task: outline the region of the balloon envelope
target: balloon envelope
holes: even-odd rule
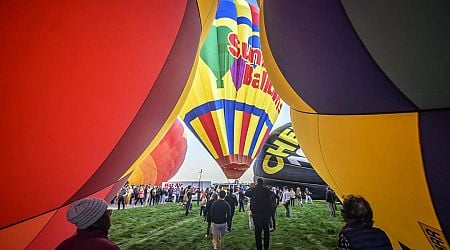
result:
[[[327,184],[321,179],[307,159],[304,154],[298,143],[291,123],[287,123],[272,131],[264,144],[253,165],[254,179],[263,178],[265,184],[273,186],[277,186],[281,188],[284,186],[295,188],[300,187],[302,191],[307,187],[312,194],[313,199],[324,199]]]
[[[76,200],[89,196],[114,184],[134,162],[166,125],[172,123],[185,97],[183,93],[196,60],[197,50],[205,20],[200,19],[208,16],[208,11],[214,10],[214,1],[185,1],[166,2],[156,1],[117,2],[68,2],[36,1],[2,3],[0,30],[1,37],[0,112],[2,121],[0,125],[0,158],[5,167],[0,168],[0,188],[5,191],[14,187],[15,192],[5,192],[1,198],[16,201],[3,203],[0,221],[0,248],[4,250],[5,239],[21,237],[20,231],[29,233],[30,239],[34,238],[46,224],[52,213]],[[49,216],[40,220],[44,214]]]
[[[259,39],[259,8],[253,0],[249,2],[242,0],[225,0],[220,1],[213,25],[204,44],[201,49],[199,61],[192,89],[180,115],[187,126],[202,143],[219,165],[229,179],[237,179],[246,171],[269,133],[281,109],[281,100],[273,88],[264,66]]]
[[[128,181],[131,185],[139,185],[143,184],[148,185],[161,185],[161,183],[167,181],[174,176],[181,166],[186,156],[187,145],[187,141],[182,123],[177,119],[167,132],[163,138],[153,151],[148,156],[134,171],[131,175]]]
[[[450,52],[450,3],[446,1],[435,1],[429,5],[419,1],[362,1],[346,0],[342,1],[264,1],[262,11],[262,44],[267,67],[276,88],[284,100],[290,105],[293,125],[303,150],[322,178],[339,194],[360,194],[369,200],[374,211],[375,225],[385,229],[396,248],[411,249],[450,248],[447,241],[450,237],[450,204],[448,196],[450,173],[449,169],[450,153],[448,145],[450,141]]]

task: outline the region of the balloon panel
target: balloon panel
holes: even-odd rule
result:
[[[425,171],[434,207],[442,227],[447,234],[447,238],[450,230],[450,204],[448,196],[448,191],[450,176],[449,166],[450,158],[450,148],[447,146],[450,141],[450,110],[443,110],[441,111],[421,112],[419,115],[420,137],[420,143],[422,151],[424,165],[426,166]]]
[[[268,135],[281,109],[281,100],[273,88],[264,66],[259,37],[259,7],[243,0],[231,1],[220,1],[213,25],[200,52],[200,58],[190,95],[180,115],[187,126],[201,142],[222,168],[228,178],[239,178],[249,166],[259,150],[262,143]]]
[[[52,217],[56,211],[52,211],[47,213],[30,219],[1,230],[0,231],[0,248],[3,249],[18,250],[25,249],[28,245],[36,236],[40,231]]]
[[[318,199],[325,199],[326,184],[319,176],[308,161],[298,143],[291,123],[287,123],[282,126],[272,131],[268,138],[263,145],[261,152],[258,154],[253,167],[255,178],[263,178],[265,184],[282,187],[287,186],[295,189],[300,186],[303,191],[307,187],[313,194],[313,198]]]
[[[120,141],[102,165],[81,189],[72,197],[70,201],[78,199],[90,194],[92,189],[97,190],[111,183],[107,181],[111,179],[117,180],[125,171],[123,170],[131,167],[135,162],[141,159],[139,156],[151,145],[153,139],[168,128],[167,124],[171,124],[176,117],[174,114],[182,107],[178,102],[183,102],[186,95],[183,93],[185,87],[190,85],[190,72],[195,62],[196,50],[185,50],[186,47],[195,48],[198,46],[200,34],[200,21],[198,18],[198,7],[195,1],[187,1],[184,19],[179,28],[177,38],[174,44],[163,68],[162,68],[155,85],[124,135]],[[134,154],[129,153],[134,148]],[[214,1],[209,4],[213,5]]]
[[[367,53],[366,49],[355,34],[339,1],[324,2],[320,1],[298,3],[294,2],[288,3],[282,5],[272,1],[266,1],[264,19],[268,41],[270,48],[279,68],[297,94],[318,113],[333,114],[350,114],[383,112],[406,111],[414,109],[414,105],[399,92],[378,66]],[[302,22],[290,22],[289,18],[299,20],[300,15]]]
[[[8,34],[0,48],[2,52],[1,66],[5,71],[0,82],[11,82],[0,92],[1,112],[6,122],[0,124],[2,162],[11,167],[0,169],[2,180],[0,187],[7,189],[20,180],[22,184],[15,190],[23,195],[21,200],[14,199],[15,193],[4,193],[4,199],[17,201],[3,204],[2,211],[6,215],[0,217],[1,234],[16,224],[55,210],[76,200],[90,195],[116,182],[152,141],[167,121],[175,119],[172,113],[177,113],[186,96],[183,92],[185,87],[190,86],[190,72],[196,61],[196,48],[186,51],[184,47],[197,48],[202,27],[209,27],[207,19],[203,24],[198,18],[211,16],[207,13],[198,14],[199,10],[206,12],[213,10],[214,1],[198,3],[193,1],[162,3],[155,1],[141,1],[125,7],[118,2],[105,6],[99,2],[87,5],[43,2],[24,5],[12,3],[3,6],[0,11],[5,20],[0,26],[3,34]],[[49,188],[49,183],[59,188]],[[36,196],[40,202],[34,202]]]
[[[2,34],[9,34],[2,39],[2,73],[1,82],[6,83],[0,94],[0,111],[6,122],[0,125],[2,141],[1,160],[10,168],[2,170],[1,174],[11,180],[21,180],[23,190],[35,190],[31,193],[24,191],[22,199],[4,205],[3,210],[9,215],[0,217],[0,227],[13,223],[27,217],[45,212],[64,203],[95,172],[118,142],[130,124],[151,89],[163,66],[177,35],[187,4],[140,2],[126,8],[120,3],[109,4],[93,3],[89,5],[45,2],[31,3],[25,5],[10,3],[2,6],[1,15],[4,20],[1,25]],[[161,26],[155,22],[148,22],[149,13],[164,24],[166,35],[156,40],[153,31]],[[54,195],[47,195],[48,188],[41,183],[52,183],[56,181],[65,183],[52,191]],[[23,209],[34,197],[41,197],[35,206]],[[5,200],[14,199],[14,192],[4,195]],[[11,182],[2,181],[1,188],[11,187]],[[159,48],[155,53],[153,48]]]
[[[305,1],[283,4],[273,1],[263,2],[262,41],[267,66],[272,78],[286,80],[273,82],[276,88],[292,108],[291,113],[294,128],[304,151],[320,175],[339,194],[360,193],[369,200],[374,210],[376,225],[385,229],[397,247],[403,246],[413,249],[426,249],[440,244],[448,249],[450,207],[443,190],[448,190],[448,163],[450,153],[447,146],[450,140],[448,131],[450,116],[448,103],[449,73],[443,65],[448,65],[450,55],[438,56],[448,50],[450,42],[448,15],[450,4],[444,0],[425,6],[420,1],[402,2],[378,1],[372,4],[347,0],[343,1]],[[387,195],[378,189],[388,189]],[[408,6],[403,9],[394,6]]]
[[[440,53],[450,51],[450,44],[442,41],[450,41],[449,25],[450,21],[450,3],[446,1],[434,1],[426,4],[422,1],[378,1],[368,4],[362,1],[344,0],[342,3],[349,18],[358,35],[373,58],[392,82],[399,89],[421,109],[440,108],[450,107],[450,86],[447,82],[450,78],[450,71],[446,70],[450,64],[450,53]]]
[[[181,166],[185,158],[187,147],[187,140],[184,134],[184,128],[181,122],[177,119],[170,128],[157,146],[150,154],[134,171],[128,180],[131,185],[152,184],[150,185],[160,184],[164,181],[166,181],[173,177]]]
[[[66,219],[66,215],[69,205],[67,205],[57,210],[51,219],[27,247],[27,249],[55,249],[57,245],[65,239],[69,237],[76,231],[76,227],[70,223]],[[90,198],[94,197],[104,199],[108,193],[113,187],[114,185],[108,187],[88,197]]]

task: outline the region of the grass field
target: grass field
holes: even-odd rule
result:
[[[211,237],[205,238],[207,224],[199,214],[199,206],[194,204],[190,214],[185,217],[182,205],[167,204],[150,207],[146,207],[114,211],[112,217],[112,226],[110,230],[110,238],[114,241],[123,249],[212,249]],[[297,206],[291,209],[291,218],[285,218],[285,208],[280,206],[277,210],[277,230],[271,233],[270,249],[336,249],[338,234],[343,225],[343,221],[340,216],[334,217],[329,217],[326,203],[322,201],[316,201],[312,204],[306,204],[302,207]],[[254,232],[249,229],[247,213],[236,212],[233,221],[232,231],[226,234],[225,241],[225,249],[256,249],[254,237]]]

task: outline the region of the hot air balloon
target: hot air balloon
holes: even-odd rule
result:
[[[141,154],[157,143],[176,117],[192,83],[191,70],[196,64],[199,45],[209,30],[217,2],[204,0],[194,1],[185,0],[169,2],[154,1],[118,2],[59,2],[49,1],[5,2],[0,9],[2,42],[0,46],[2,56],[0,60],[1,72],[0,111],[1,115],[0,136],[0,158],[3,166],[0,170],[0,189],[10,191],[2,193],[2,215],[0,219],[0,249],[16,249],[33,248],[32,244],[44,233],[52,216],[74,201],[92,195],[115,185],[125,171],[139,159]],[[58,233],[47,239],[53,243],[63,234],[69,235],[74,231],[64,231],[61,224]],[[46,245],[49,250],[57,245]]]
[[[187,147],[187,141],[183,126],[180,120],[177,119],[167,132],[166,134],[156,147],[147,157],[143,162],[141,162],[131,175],[128,181],[131,185],[139,185],[143,184],[150,185],[161,185],[161,183],[167,181],[175,175],[185,159]]]
[[[263,178],[265,184],[280,187],[287,186],[295,189],[300,186],[302,191],[307,187],[312,194],[312,198],[317,199],[324,199],[327,185],[316,172],[304,154],[298,143],[291,123],[289,122],[272,131],[263,145],[261,150],[253,164],[254,178]]]
[[[221,167],[227,178],[232,179],[237,179],[246,171],[257,154],[262,144],[268,135],[280,111],[282,104],[280,98],[273,88],[264,66],[260,45],[259,34],[259,9],[255,1],[233,0],[220,1],[213,25],[204,44],[201,49],[199,61],[192,88],[186,103],[180,114],[186,125],[201,142]]]
[[[374,211],[375,225],[384,228],[396,249],[448,249],[450,236],[450,204],[448,195],[450,174],[450,84],[450,3],[446,1],[372,1],[343,0],[339,1],[263,1],[261,28],[262,46],[268,70],[277,90],[290,107],[293,126],[303,150],[319,174],[339,195],[360,194],[369,200]]]

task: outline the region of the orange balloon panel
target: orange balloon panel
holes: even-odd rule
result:
[[[0,219],[0,231],[22,221],[49,212],[101,190],[117,181],[147,147],[170,115],[181,96],[195,60],[202,27],[200,11],[197,1],[135,1],[131,2],[109,1],[77,2],[71,1],[49,1],[3,2],[0,11],[0,31],[1,37],[0,56],[0,111],[2,119],[0,126],[0,159],[2,163],[0,189],[7,190],[14,186],[14,192],[5,192],[1,198],[7,202],[2,204],[2,215]],[[19,192],[22,199],[16,199]]]
[[[148,184],[155,185],[155,184],[159,185],[163,182],[168,180],[173,177],[181,166],[185,158],[187,147],[187,141],[184,132],[184,128],[181,122],[177,119],[157,146],[143,162],[138,166],[130,177],[129,183],[133,185]]]
[[[6,249],[10,250],[17,249],[55,249],[58,244],[75,232],[76,228],[73,224],[66,221],[66,214],[69,204],[63,207],[32,219],[0,231],[0,249]],[[95,197],[104,199],[107,195],[116,185],[112,185],[88,197]]]

